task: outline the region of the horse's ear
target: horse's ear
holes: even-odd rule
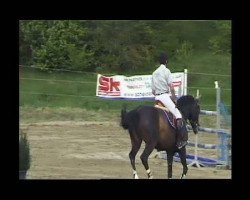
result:
[[[121,115],[124,116],[127,112],[127,105],[125,104],[123,104],[121,112]]]
[[[124,105],[123,103],[122,110],[126,111],[127,109],[127,104],[125,103]]]
[[[195,98],[195,99],[198,104],[201,98],[201,95],[200,95],[196,97]]]

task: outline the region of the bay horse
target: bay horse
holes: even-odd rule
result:
[[[182,179],[186,176],[188,169],[186,161],[186,147],[179,149],[176,146],[176,129],[171,126],[166,117],[164,110],[157,108],[153,106],[140,106],[128,112],[127,112],[125,106],[121,111],[121,125],[123,128],[128,130],[130,136],[132,148],[129,154],[129,157],[133,171],[133,179],[138,179],[139,178],[136,171],[135,162],[135,158],[140,148],[143,140],[145,143],[145,148],[143,152],[140,157],[146,171],[149,179],[154,178],[148,164],[148,158],[154,149],[157,149],[157,151],[166,151],[167,155],[168,171],[168,179],[172,178],[172,166],[174,154],[178,152],[183,167],[183,171],[181,177]],[[186,125],[187,120],[189,121],[192,127],[195,134],[198,132],[200,107],[197,99],[190,95],[185,95],[178,99],[176,105],[182,113],[184,125]]]

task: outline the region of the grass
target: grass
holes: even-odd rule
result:
[[[33,123],[38,122],[59,121],[107,121],[107,119],[110,121],[115,121],[119,119],[120,114],[117,110],[117,112],[109,112],[101,110],[96,111],[77,108],[65,107],[55,107],[57,108],[45,107],[36,108],[32,107],[21,107],[20,110],[20,123]]]

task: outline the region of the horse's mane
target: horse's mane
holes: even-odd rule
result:
[[[198,102],[196,100],[193,96],[189,95],[184,95],[186,96],[182,96],[178,99],[177,103],[177,107],[181,108],[182,107],[193,105],[193,104]]]

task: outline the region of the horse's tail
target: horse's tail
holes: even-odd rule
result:
[[[140,117],[138,112],[138,108],[136,109],[130,110],[132,111],[127,112],[126,107],[127,106],[123,106],[123,107],[121,111],[121,125],[124,129],[128,129],[130,133],[131,130],[136,130],[137,128]]]
[[[124,105],[121,111],[121,125],[124,129],[128,129],[129,128],[129,124],[128,113],[126,109],[126,105],[125,107]]]

